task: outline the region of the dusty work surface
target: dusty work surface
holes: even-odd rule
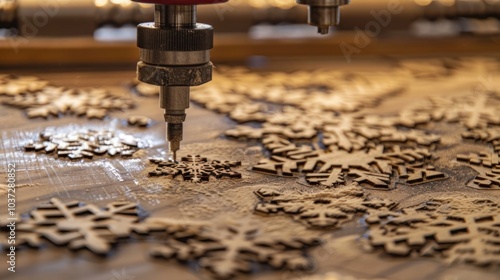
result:
[[[27,235],[23,235],[21,218],[18,223],[15,273],[8,271],[7,252],[2,253],[0,279],[210,279],[215,278],[263,279],[499,279],[500,253],[500,132],[500,61],[495,58],[471,58],[357,62],[344,70],[334,66],[317,72],[304,71],[289,75],[279,72],[257,74],[242,68],[219,67],[214,83],[193,92],[194,103],[189,110],[180,155],[184,157],[184,166],[154,164],[149,158],[168,159],[163,116],[154,92],[147,97],[129,89],[134,72],[60,73],[5,73],[35,75],[57,86],[85,88],[103,88],[134,103],[136,107],[110,111],[96,119],[71,115],[28,119],[26,110],[40,107],[0,106],[0,178],[8,179],[9,164],[15,164],[16,183],[15,212],[19,215],[31,212],[32,216],[23,215]],[[130,157],[93,154],[92,158],[73,159],[25,148],[43,132],[66,135],[90,130],[110,130],[117,134],[126,134],[142,143]],[[89,204],[104,208],[111,203],[111,216],[100,216],[95,220],[79,220],[74,210]],[[182,176],[198,168],[190,164],[201,160],[187,155],[201,155],[208,177]],[[148,117],[152,120],[148,127],[129,126],[127,120],[130,115]],[[7,187],[0,186],[2,216],[7,212]],[[96,220],[105,220],[101,225],[112,232],[100,237]],[[70,220],[66,223],[50,224],[55,216]],[[16,97],[0,94],[2,102]],[[140,217],[132,222],[124,216]],[[34,211],[36,206],[52,204]]]

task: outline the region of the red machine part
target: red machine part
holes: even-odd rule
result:
[[[135,2],[148,3],[153,4],[174,5],[193,5],[210,4],[214,4],[226,2],[229,0],[132,0]]]

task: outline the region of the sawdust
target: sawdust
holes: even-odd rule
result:
[[[387,254],[407,257],[411,256],[430,257],[441,259],[450,264],[459,263],[468,263],[483,266],[500,266],[499,233],[498,223],[500,219],[500,200],[487,197],[472,198],[460,193],[460,195],[446,195],[436,196],[432,199],[417,206],[405,208],[400,211],[375,211],[368,214],[366,220],[370,225],[368,235],[370,243],[375,249],[383,249]]]

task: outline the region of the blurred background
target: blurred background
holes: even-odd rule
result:
[[[342,7],[341,24],[326,36],[317,35],[316,28],[307,25],[307,8],[290,0],[231,0],[226,4],[198,6],[198,22],[211,24],[215,29],[215,47],[212,51],[212,61],[216,64],[243,64],[253,67],[263,67],[269,60],[297,58],[304,60],[320,60],[326,57],[339,58],[347,63],[362,57],[453,56],[498,54],[500,50],[500,0],[352,0],[351,4]],[[132,69],[138,60],[135,26],[139,23],[153,20],[153,5],[135,3],[128,0],[0,0],[0,68],[56,68],[72,66],[79,67],[124,67]]]

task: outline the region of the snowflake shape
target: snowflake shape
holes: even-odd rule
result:
[[[462,134],[463,139],[471,139],[476,141],[480,141],[486,143],[491,144],[495,152],[500,154],[500,129],[496,128],[490,128],[486,129],[478,129],[469,131]]]
[[[479,173],[475,178],[468,183],[467,186],[475,189],[486,190],[500,190],[500,159],[498,153],[480,153],[478,154],[472,153],[468,155],[461,154],[457,156],[457,160],[461,162],[465,162],[476,171]]]
[[[316,93],[296,102],[285,102],[285,104],[293,104],[305,109],[312,108],[318,108],[325,111],[346,112],[353,112],[358,110],[363,107],[372,107],[378,104],[382,97],[385,97],[397,94],[403,91],[404,87],[400,84],[398,82],[390,81],[381,77],[376,82],[359,77],[359,78],[347,84],[339,84],[336,89],[333,89],[324,94],[316,92]]]
[[[394,127],[398,125],[412,127],[418,124],[424,123],[428,123],[429,119],[422,120],[417,117],[410,117],[402,113],[398,116],[392,117],[376,118],[373,116],[357,116],[343,115],[336,117],[337,121],[326,125],[321,130],[323,134],[322,144],[330,150],[333,151],[337,150],[354,151],[365,149],[371,146],[368,144],[404,144],[415,143],[422,146],[430,146],[440,142],[440,137],[436,135],[428,134],[422,131],[413,129],[409,130],[401,130]]]
[[[409,165],[410,166],[402,165],[398,165],[395,167],[398,178],[403,179],[409,185],[416,185],[429,182],[446,179],[449,177],[447,175],[437,170],[434,166],[426,164],[420,163],[419,164]]]
[[[41,90],[36,92],[19,95],[10,100],[5,101],[4,104],[24,109],[26,109],[27,116],[31,118],[40,117],[58,116],[60,115],[71,114],[93,118],[103,119],[111,110],[122,110],[132,108],[134,104],[131,100],[121,97],[113,95],[102,89],[69,89],[54,87],[46,87]]]
[[[317,131],[309,126],[298,123],[291,126],[282,126],[264,123],[262,128],[254,128],[247,126],[238,126],[225,132],[226,136],[237,138],[257,139],[261,139],[267,135],[275,135],[284,137],[290,139],[298,140],[303,139],[313,139],[318,133]]]
[[[320,244],[321,239],[284,235],[280,232],[272,233],[262,231],[258,226],[247,223],[231,223],[223,226],[210,226],[204,227],[203,232],[194,238],[188,238],[156,248],[152,252],[153,256],[169,259],[173,258],[182,261],[197,260],[203,268],[210,271],[218,278],[226,279],[235,277],[240,273],[247,273],[251,272],[252,265],[256,263],[267,265],[274,268],[283,268],[291,270],[307,270],[312,268],[311,260],[304,254],[304,250]]]
[[[456,262],[472,263],[480,266],[491,265],[500,265],[500,205],[488,199],[468,198],[464,196],[437,198],[416,207],[406,208],[399,212],[389,211],[381,211],[369,214],[366,220],[370,225],[368,236],[371,245],[375,248],[382,248],[387,254],[402,256],[418,255],[435,257],[444,259],[451,263]]]
[[[40,139],[36,141],[31,141],[23,147],[27,151],[43,151],[48,154],[53,154],[59,157],[66,157],[73,159],[92,158],[97,155],[103,155],[129,157],[139,150],[144,145],[141,141],[131,135],[122,134],[116,135],[110,131],[100,131],[88,130],[90,131],[53,134],[49,132],[44,132],[40,133]]]
[[[433,170],[432,168],[426,168],[427,172],[423,173],[416,166],[412,168],[403,168],[407,164],[412,164],[423,163],[432,158],[431,153],[426,149],[402,149],[397,146],[388,149],[380,146],[367,152],[365,151],[358,151],[349,153],[342,151],[328,152],[307,148],[299,147],[295,145],[285,145],[280,148],[284,154],[272,156],[271,159],[264,159],[254,166],[252,170],[284,176],[291,176],[295,173],[305,173],[306,181],[312,184],[320,184],[329,187],[334,187],[344,183],[346,175],[352,176],[356,182],[366,184],[374,188],[381,189],[389,189],[391,180],[390,176],[396,168],[400,173],[400,178],[409,178],[408,170],[414,174],[420,171],[420,175],[414,175],[411,178],[413,183],[445,178],[444,174]]]
[[[395,207],[397,203],[382,199],[368,197],[359,186],[355,185],[338,188],[333,191],[323,191],[315,193],[285,193],[276,191],[269,189],[259,189],[255,194],[262,200],[255,207],[256,212],[269,214],[284,213],[292,216],[297,220],[312,228],[324,228],[328,227],[339,228],[344,224],[353,220],[355,216],[359,216],[370,209],[385,210],[389,210]]]
[[[36,77],[28,76],[20,76],[4,75],[0,75],[0,95],[17,96],[28,92],[32,92],[41,90],[47,86],[48,82],[40,79]]]
[[[312,268],[311,259],[305,254],[306,250],[320,244],[321,240],[317,238],[299,237],[278,231],[265,231],[255,224],[241,222],[212,223],[161,218],[144,218],[144,214],[136,204],[127,202],[113,202],[102,208],[76,201],[64,202],[57,198],[52,198],[48,204],[40,206],[19,218],[16,224],[16,246],[20,249],[25,247],[39,249],[43,246],[49,244],[66,247],[73,250],[86,249],[97,255],[109,256],[116,245],[123,242],[142,241],[155,242],[151,256],[178,260],[182,262],[197,262],[218,278],[231,278],[242,272],[250,272],[250,268],[257,263],[278,269],[303,270]],[[10,250],[8,239],[10,232],[6,219],[1,219],[0,230],[0,250]],[[112,273],[117,278],[120,273]]]
[[[194,250],[194,240],[199,239],[207,242],[207,238],[201,239],[202,233],[207,224],[202,222],[179,220],[164,218],[145,218],[146,214],[137,204],[128,202],[110,202],[106,207],[100,208],[95,205],[76,201],[63,202],[58,198],[52,198],[48,204],[41,205],[16,221],[16,245],[20,248],[28,247],[34,249],[39,249],[48,243],[59,246],[64,246],[73,250],[86,249],[97,255],[109,255],[120,241],[143,241],[145,237],[148,242],[155,242],[182,244],[179,249],[188,252]],[[8,250],[12,246],[8,243],[9,231],[7,219],[1,219],[0,228],[0,250]],[[183,244],[187,239],[189,243]]]
[[[17,225],[17,236],[16,245],[21,246],[28,246],[36,248],[40,248],[45,244],[47,240],[53,244],[60,246],[66,246],[70,249],[77,250],[85,248],[98,255],[105,255],[111,252],[114,244],[121,238],[129,237],[134,231],[139,231],[140,227],[136,227],[141,219],[140,212],[136,204],[125,202],[116,202],[108,204],[104,209],[91,204],[85,204],[75,201],[64,203],[57,198],[52,198],[49,204],[40,206],[31,212],[29,218],[22,219]],[[4,249],[9,247],[7,240],[2,240],[0,246]],[[7,239],[7,235],[4,236]]]
[[[262,127],[256,128],[251,126],[241,125],[224,133],[229,137],[261,140],[269,136],[278,136],[292,141],[303,140],[314,140],[319,136],[319,144],[331,151],[342,150],[350,152],[362,150],[374,145],[382,144],[389,145],[398,145],[415,143],[420,146],[430,146],[439,143],[441,139],[438,135],[428,134],[417,129],[405,130],[398,129],[393,126],[405,124],[410,127],[415,125],[429,122],[430,118],[411,117],[404,113],[388,119],[361,115],[336,115],[315,110],[311,112],[287,107],[281,112],[270,114],[262,121]]]
[[[241,173],[231,170],[231,167],[236,167],[241,165],[241,162],[231,161],[227,161],[223,162],[216,160],[209,162],[208,159],[199,155],[189,155],[185,157],[182,157],[180,162],[168,161],[160,159],[150,159],[150,161],[158,167],[153,171],[149,172],[149,176],[169,176],[173,178],[179,175],[181,175],[185,181],[191,181],[195,183],[199,183],[203,181],[209,181],[211,176],[221,180],[222,177],[237,178],[241,178]]]
[[[250,104],[255,102],[281,104],[309,110],[314,107],[324,111],[333,111],[350,112],[359,110],[360,108],[374,106],[385,97],[398,93],[405,87],[400,83],[383,76],[375,76],[356,74],[347,74],[343,72],[323,69],[317,73],[301,72],[295,73],[273,72],[263,74],[251,72],[247,70],[232,68],[219,68],[214,73],[214,83],[202,86],[192,92],[192,98],[195,102],[209,109],[222,113],[228,113],[232,118],[247,121],[254,119],[253,115],[262,116],[266,113],[250,110],[251,114],[245,110],[241,110],[240,104]],[[236,115],[230,112],[239,111]]]
[[[444,120],[450,122],[460,122],[465,127],[469,129],[474,129],[485,128],[489,125],[496,125],[500,124],[500,117],[497,112],[499,108],[498,103],[496,98],[490,94],[486,93],[478,93],[478,94],[463,96],[459,98],[446,98],[442,97],[438,98],[433,98],[429,100],[429,104],[418,109],[419,110],[428,112],[432,119],[439,121]]]

